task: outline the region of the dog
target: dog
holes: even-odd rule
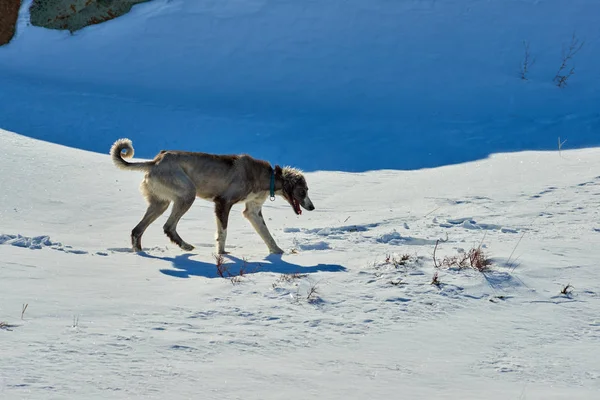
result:
[[[312,212],[315,208],[308,195],[308,188],[305,177],[299,169],[277,165],[273,168],[267,161],[256,159],[246,154],[234,155],[220,155],[207,153],[163,150],[158,153],[152,161],[132,163],[125,160],[134,156],[134,150],[131,140],[124,138],[116,141],[109,151],[114,163],[119,169],[144,172],[145,176],[140,186],[140,191],[148,203],[148,207],[142,219],[131,231],[131,245],[134,252],[142,251],[141,237],[148,226],[164,213],[172,201],[173,205],[171,213],[163,228],[164,232],[171,241],[185,251],[192,251],[194,247],[182,239],[177,232],[177,225],[182,216],[189,210],[197,197],[214,202],[217,229],[216,234],[216,250],[218,254],[227,254],[225,247],[229,214],[233,205],[244,202],[245,208],[242,213],[262,239],[272,254],[283,254],[283,250],[277,245],[265,223],[262,212],[262,206],[267,198],[283,197],[291,206],[296,215],[302,215],[302,208]]]

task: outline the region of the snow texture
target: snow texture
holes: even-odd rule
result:
[[[331,398],[392,398],[402,391],[407,397],[447,398],[530,399],[594,398],[599,386],[600,303],[597,234],[597,199],[600,194],[600,151],[594,149],[547,153],[497,154],[483,161],[421,171],[374,171],[366,174],[306,173],[317,210],[297,218],[282,201],[267,202],[263,214],[286,255],[273,257],[235,206],[231,217],[228,241],[233,253],[225,258],[226,273],[220,278],[213,258],[214,219],[210,203],[198,200],[180,224],[180,233],[197,247],[188,254],[171,245],[161,230],[165,215],[146,231],[144,254],[129,251],[129,233],[146,208],[138,191],[140,176],[115,169],[108,156],[75,150],[0,131],[2,149],[0,184],[0,208],[3,235],[0,247],[0,315],[3,356],[0,365],[0,392],[5,399],[74,397],[79,398],[209,398],[304,399],[307,395]],[[471,269],[435,268],[444,259],[481,245],[493,262],[485,274]],[[484,226],[512,226],[519,234],[493,229],[473,229],[463,223],[472,220]],[[574,286],[570,294],[560,294],[566,284]],[[534,196],[551,186],[556,188],[541,197]],[[437,221],[454,221],[452,229]],[[436,272],[440,285],[430,284]]]

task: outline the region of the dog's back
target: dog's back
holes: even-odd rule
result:
[[[218,196],[238,201],[245,199],[251,192],[256,191],[261,182],[268,182],[269,177],[270,165],[264,161],[255,159],[247,154],[233,155],[223,155],[195,152],[163,150],[154,159],[155,165],[148,175],[172,175],[174,171],[181,169],[192,180],[197,191],[197,196],[206,199],[213,199]]]

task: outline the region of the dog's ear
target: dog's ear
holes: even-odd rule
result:
[[[289,194],[291,194],[290,182],[288,179],[284,179],[283,172],[282,168],[278,165],[276,165],[274,170],[276,179],[280,182],[281,182],[281,186],[283,191]]]

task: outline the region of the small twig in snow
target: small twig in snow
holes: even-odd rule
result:
[[[558,146],[559,156],[562,157],[561,150],[562,150],[562,146],[567,142],[567,139],[566,139],[563,141],[561,141],[560,135],[558,138]]]
[[[441,282],[439,280],[439,275],[438,271],[436,271],[433,276],[431,283],[433,285],[439,288],[440,286],[441,288]]]
[[[527,231],[524,231],[517,242],[510,255],[506,263],[510,268],[510,263],[511,259],[519,244],[524,236],[526,232]],[[516,263],[513,268],[512,267],[511,272],[513,272],[517,265]]]
[[[567,81],[574,73],[574,67],[571,67],[566,73],[565,70],[567,69],[569,61],[571,61],[575,54],[579,52],[583,46],[585,42],[580,42],[574,32],[567,50],[563,45],[562,56],[562,61],[560,66],[553,80],[558,87],[561,88],[565,87],[567,85]]]
[[[529,69],[535,64],[535,58],[532,59],[530,53],[530,48],[529,43],[524,40],[523,44],[525,48],[525,53],[523,62],[521,64],[521,68],[520,75],[522,80],[528,80]]]
[[[24,317],[24,314],[28,306],[28,302],[27,304],[23,304],[22,308],[21,319],[22,321]]]
[[[424,218],[436,211],[440,209],[441,207],[442,206],[438,207],[424,215],[422,218]]]
[[[561,294],[566,296],[569,297],[572,293],[573,286],[570,284],[566,284],[568,285],[564,286],[560,293]]]
[[[440,240],[439,238],[436,242],[433,253],[433,258],[434,266],[435,268],[439,268],[439,265],[437,264],[436,255],[437,248]]]

